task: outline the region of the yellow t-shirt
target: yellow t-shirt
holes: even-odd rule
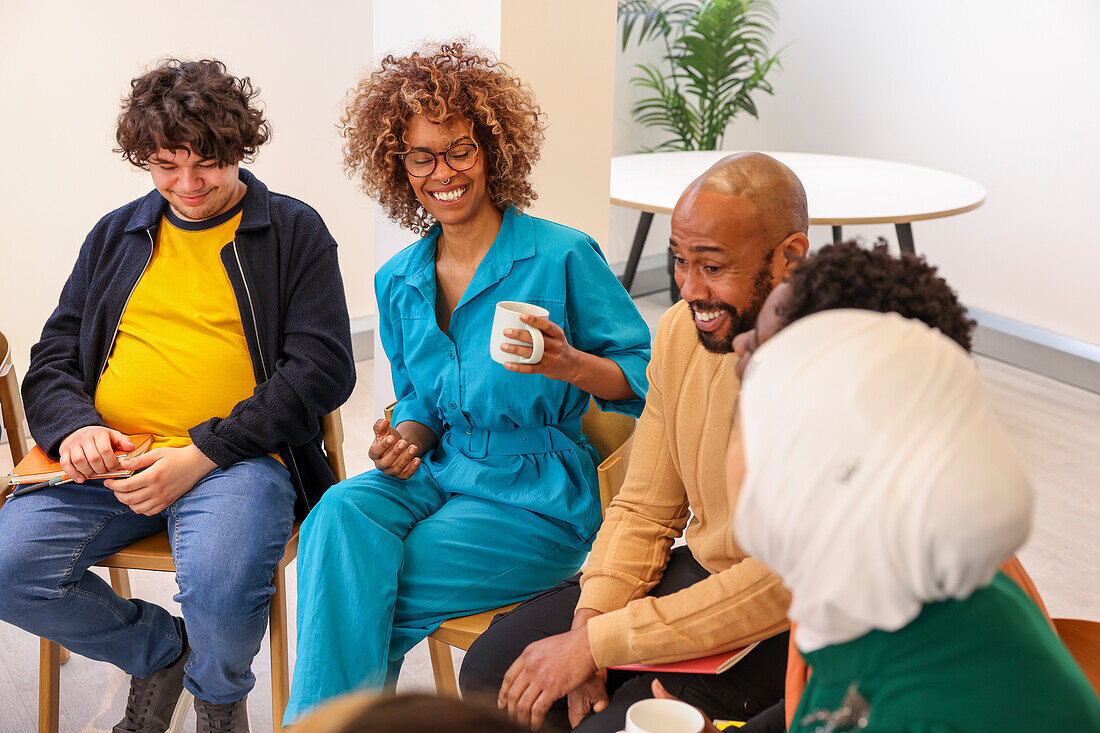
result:
[[[153,447],[182,447],[191,443],[187,430],[215,416],[225,418],[238,402],[251,396],[257,383],[244,334],[238,304],[219,252],[233,240],[242,215],[240,204],[222,215],[202,222],[187,222],[170,213],[162,218],[151,260],[127,303],[107,365],[96,390],[95,405],[108,426],[127,434],[150,433],[156,436]]]

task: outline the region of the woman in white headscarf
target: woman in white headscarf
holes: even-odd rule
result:
[[[789,618],[796,623],[795,642],[814,670],[795,716],[791,731],[889,730],[894,731],[1100,731],[1100,701],[1037,607],[997,567],[1023,543],[1029,528],[1033,493],[1005,432],[996,420],[973,362],[960,347],[924,324],[895,315],[843,310],[812,315],[788,327],[754,354],[740,395],[742,441],[733,440],[728,466],[737,540],[748,552],[777,571],[794,594]]]

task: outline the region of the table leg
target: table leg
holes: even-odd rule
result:
[[[639,219],[634,238],[623,275],[621,281],[625,289],[629,292],[631,288],[654,214],[650,212],[642,212]]]
[[[901,252],[916,255],[915,250],[913,237],[910,222],[898,223],[895,226],[899,244],[899,248]]]
[[[838,225],[831,226],[832,230],[833,243],[836,244],[842,242],[842,226]]]

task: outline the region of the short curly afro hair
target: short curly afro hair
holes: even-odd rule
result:
[[[976,322],[967,317],[966,309],[960,304],[956,293],[924,258],[904,253],[899,257],[891,256],[885,239],[879,238],[869,250],[853,241],[826,245],[810,255],[794,271],[789,279],[789,294],[779,313],[786,324],[820,311],[845,308],[861,309],[885,313],[892,312],[921,321],[952,339],[969,352],[971,348],[971,334]]]
[[[229,74],[223,62],[212,59],[190,61],[168,58],[162,60],[153,70],[131,80],[131,93],[123,102],[116,129],[117,152],[135,166],[147,169],[149,159],[160,149],[179,151],[186,145],[201,158],[216,161],[219,166],[235,165],[242,161],[251,161],[260,146],[270,139],[271,129],[260,108],[254,103],[259,93],[248,77],[239,78]]]
[[[486,165],[488,197],[500,210],[512,206],[522,210],[537,197],[529,181],[544,138],[545,122],[529,88],[486,51],[467,49],[461,40],[424,48],[405,57],[385,56],[378,69],[359,81],[339,126],[344,139],[345,168],[349,175],[358,178],[366,194],[377,199],[392,221],[423,235],[435,222],[416,198],[398,154],[407,148],[403,139],[409,120],[418,114],[437,124],[457,119],[469,120]]]

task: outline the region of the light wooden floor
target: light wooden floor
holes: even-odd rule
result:
[[[1033,533],[1020,555],[1054,616],[1100,619],[1100,552],[1097,534],[1100,523],[1100,396],[1089,393],[979,356],[978,363],[987,380],[998,413],[1012,435],[1034,481],[1038,498]],[[74,656],[62,669],[62,732],[102,733],[109,730],[122,714],[128,682],[122,673],[109,665]],[[38,640],[12,626],[0,623],[0,733],[22,733],[36,730]],[[360,381],[344,412],[348,471],[353,475],[370,467],[366,452],[375,415],[371,379],[373,362],[359,362]],[[258,682],[248,701],[253,731],[271,730],[269,655],[266,638],[253,667]],[[171,576],[161,573],[131,573],[134,593],[179,611],[171,599],[175,589]],[[398,685],[400,690],[433,689],[426,647],[423,643],[409,654]],[[646,298],[637,304],[652,326],[665,307],[660,298]],[[293,609],[295,583],[291,564],[287,585]],[[291,640],[294,636],[294,611],[290,610]],[[4,449],[0,470],[8,471]]]

